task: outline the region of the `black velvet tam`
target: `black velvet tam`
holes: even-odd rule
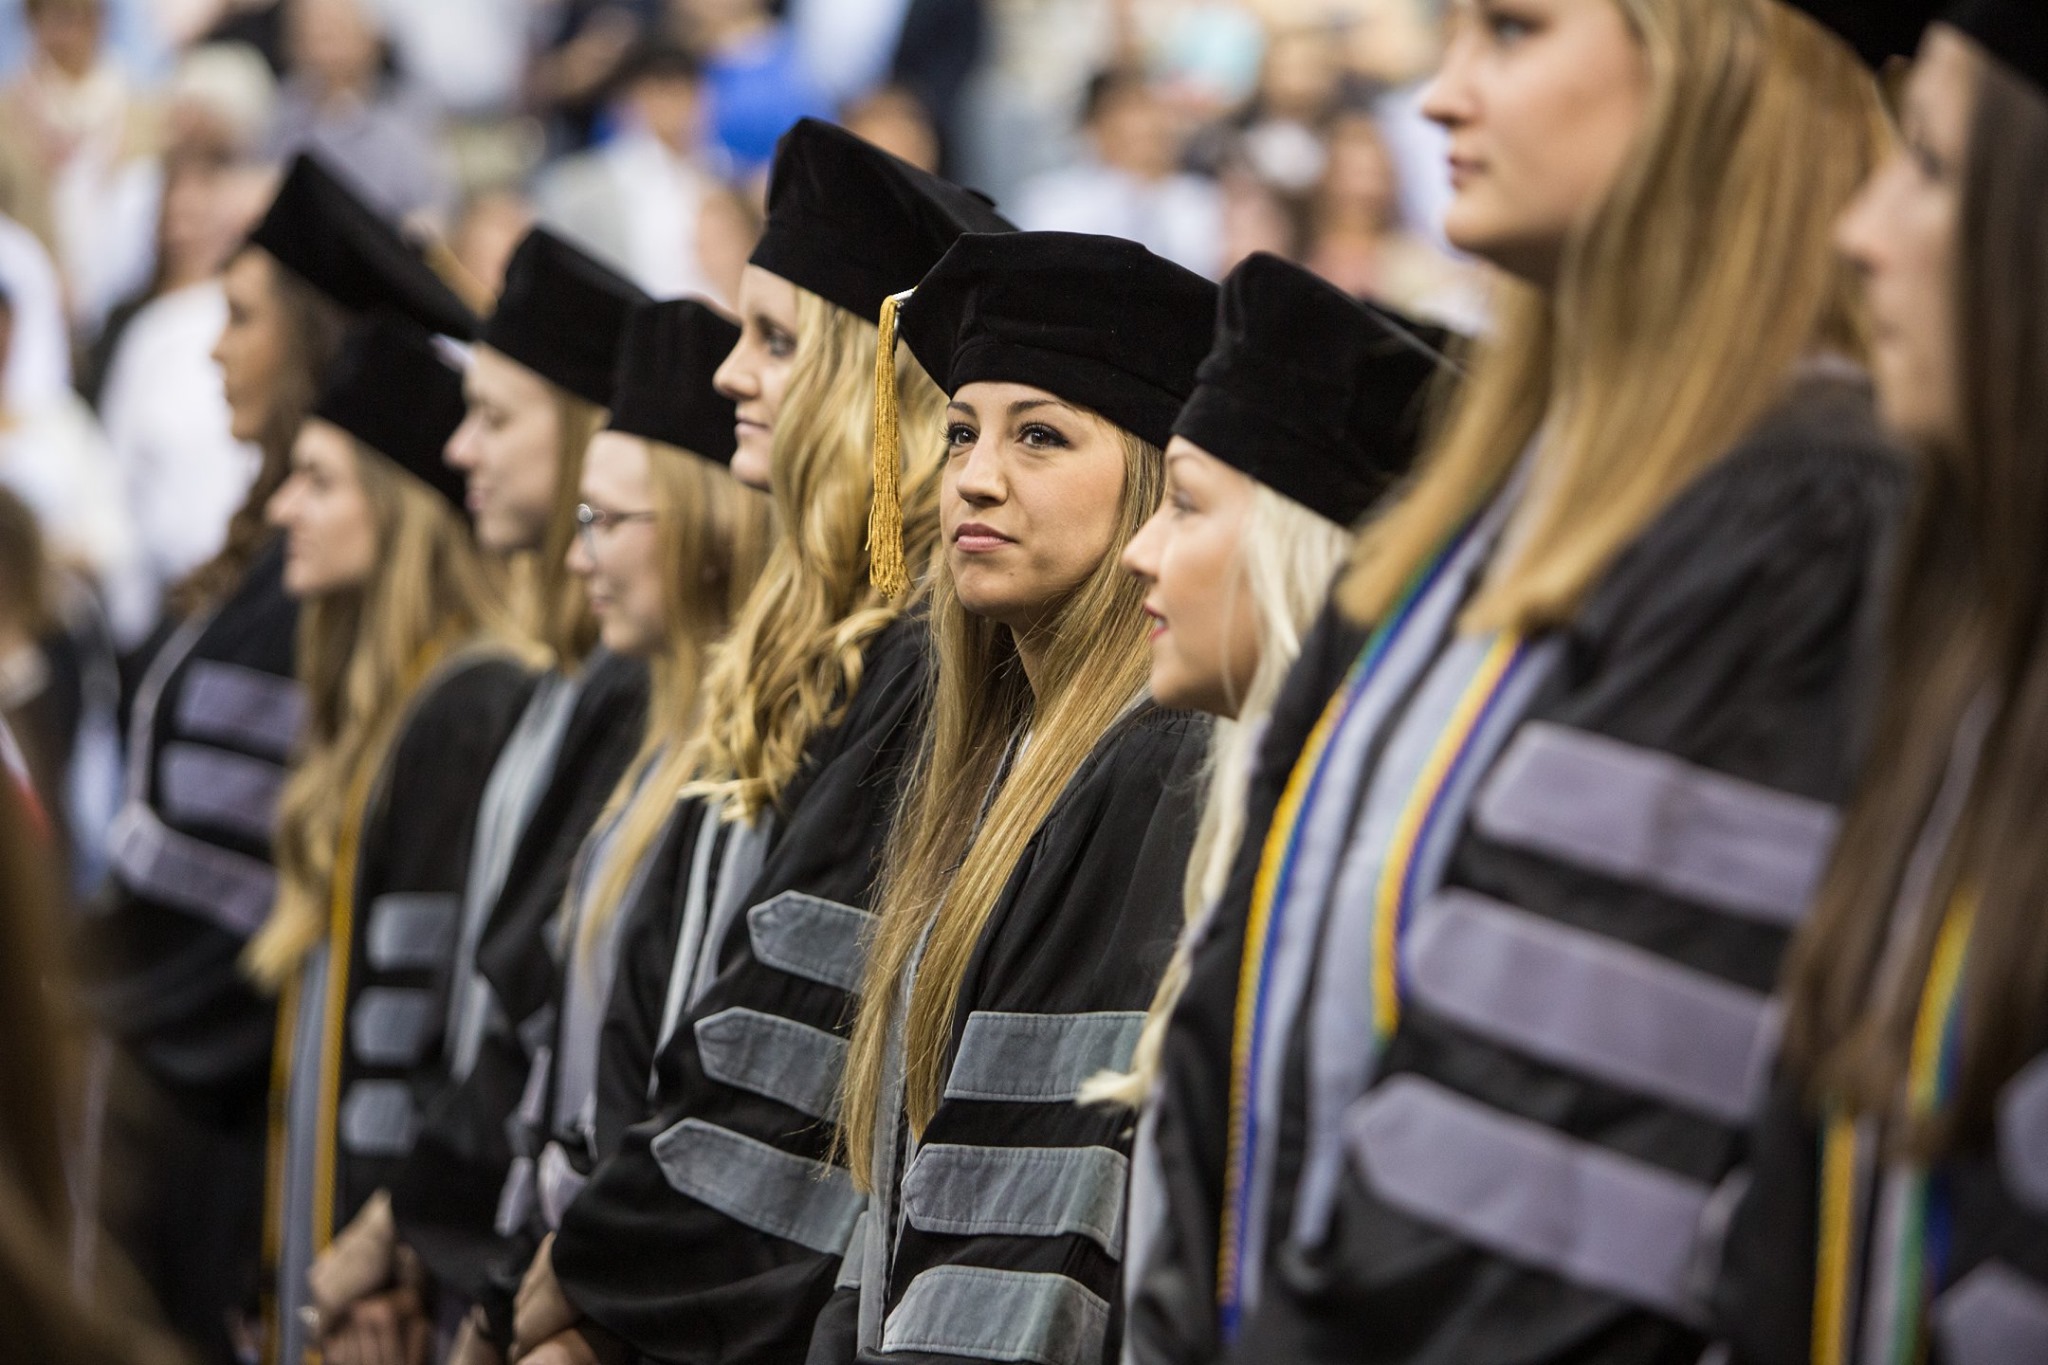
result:
[[[713,374],[739,340],[740,328],[709,305],[691,298],[650,303],[636,310],[629,318],[611,400],[610,429],[678,448],[723,465],[730,463],[735,447],[735,404],[714,390]]]
[[[2007,65],[2048,93],[2048,0],[1957,0],[1941,19],[1965,33]]]
[[[353,326],[330,372],[312,414],[337,426],[433,488],[459,509],[465,506],[465,477],[446,463],[442,451],[466,413],[461,372],[439,353],[430,335],[408,320],[379,314]]]
[[[1223,283],[1211,350],[1198,371],[1198,385],[1173,426],[1172,432],[1329,520],[1347,526],[1412,465],[1420,439],[1427,389],[1442,367],[1452,334],[1350,297],[1299,266],[1262,252],[1247,259]]]
[[[755,264],[869,321],[875,321],[887,296],[915,286],[962,233],[1001,233],[1015,230],[987,198],[910,165],[837,126],[808,118],[799,121],[778,143],[771,174],[766,225],[750,260]]]
[[[480,340],[562,388],[602,408],[610,402],[620,348],[631,311],[649,301],[647,295],[627,279],[544,228],[535,228],[522,240],[507,266],[504,286],[494,313],[483,324]]]
[[[1849,42],[1872,68],[1879,68],[1894,57],[1910,58],[1916,53],[1922,32],[1940,8],[1939,0],[1786,0],[1792,7],[1802,10]]]
[[[994,381],[1030,384],[1102,416],[1154,445],[1165,445],[1208,347],[1219,294],[1216,285],[1126,239],[1074,233],[1035,232],[998,235],[974,234],[961,237],[899,309],[899,334],[940,388],[950,396],[969,383]]]
[[[334,172],[310,153],[296,158],[266,213],[248,239],[341,306],[360,312],[387,310],[403,314],[427,330],[463,340],[475,338],[479,320],[402,235]]]

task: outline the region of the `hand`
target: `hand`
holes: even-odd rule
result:
[[[444,1365],[504,1365],[504,1357],[486,1335],[484,1314],[482,1308],[473,1308],[464,1319]]]
[[[307,1286],[322,1321],[339,1326],[351,1304],[394,1283],[396,1232],[389,1196],[383,1189],[373,1194],[350,1224],[321,1252],[307,1273]]]
[[[409,1285],[363,1298],[346,1308],[335,1326],[322,1339],[322,1354],[325,1365],[427,1365],[433,1336],[432,1327],[417,1289]]]
[[[513,1361],[521,1361],[526,1354],[575,1325],[582,1315],[564,1296],[553,1274],[551,1259],[553,1233],[543,1240],[523,1280],[515,1298]]]
[[[581,1328],[564,1331],[544,1341],[530,1353],[516,1358],[518,1365],[624,1365],[630,1355],[623,1342],[585,1323]]]

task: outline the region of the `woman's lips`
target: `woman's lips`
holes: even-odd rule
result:
[[[955,530],[953,540],[956,547],[966,553],[987,553],[1014,544],[1014,540],[980,523],[967,523]]]
[[[1147,639],[1156,640],[1167,632],[1168,624],[1164,615],[1148,606],[1143,608],[1145,615],[1151,620],[1152,625]]]

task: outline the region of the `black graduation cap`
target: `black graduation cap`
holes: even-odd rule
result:
[[[1877,70],[1894,58],[1910,58],[1916,53],[1923,30],[1939,8],[1939,0],[1786,0],[1792,7],[1802,10],[1851,44],[1868,65]]]
[[[739,340],[741,328],[708,305],[692,298],[649,303],[634,311],[627,325],[611,399],[609,428],[680,449],[724,465],[730,463],[735,447],[735,404],[714,390],[711,377]]]
[[[962,233],[1014,232],[988,199],[904,162],[837,126],[807,118],[798,121],[778,142],[771,173],[765,227],[749,261],[865,319],[876,319],[887,296],[914,286]]]
[[[609,403],[621,344],[630,312],[651,300],[632,282],[543,227],[532,229],[520,243],[507,265],[504,285],[495,310],[482,326],[480,340],[562,388],[602,408]]]
[[[1223,282],[1211,349],[1199,367],[1197,386],[1173,425],[1174,433],[1332,522],[1348,526],[1413,463],[1421,433],[1425,391],[1442,367],[1452,334],[1375,305],[1361,303],[1296,264],[1260,252],[1239,265]]]
[[[2048,92],[2048,0],[1958,0],[1940,17],[1981,44],[1989,53],[2038,86]]]
[[[344,308],[361,312],[391,310],[410,318],[426,330],[465,340],[476,337],[478,318],[391,224],[329,168],[310,154],[300,154],[292,164],[271,205],[248,239]]]
[[[957,240],[912,293],[893,297],[881,314],[881,358],[891,353],[898,334],[937,385],[950,396],[969,383],[995,381],[1029,384],[1090,410],[1156,446],[1166,444],[1207,349],[1219,292],[1213,283],[1123,238],[1063,232],[966,234]],[[909,584],[901,544],[900,479],[893,370],[878,363],[874,498],[869,527],[871,581],[886,594],[900,592]]]
[[[466,480],[443,459],[443,449],[465,415],[462,374],[439,353],[430,335],[408,319],[386,313],[371,316],[352,327],[336,360],[330,367],[312,415],[334,424],[434,489],[460,510],[465,506]]]

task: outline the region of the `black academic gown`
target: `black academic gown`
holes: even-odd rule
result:
[[[1034,1360],[1049,1365],[1092,1365],[1115,1358],[1121,1334],[1119,1268],[1131,1115],[1119,1106],[1082,1107],[1075,1102],[1081,1084],[1100,1070],[1125,1067],[1183,921],[1181,885],[1198,818],[1209,725],[1204,717],[1160,710],[1148,701],[1117,723],[1067,786],[1013,869],[964,975],[940,1107],[914,1144],[901,1108],[900,1042],[895,1044],[871,1181],[876,1191],[808,1352],[811,1365],[846,1365],[878,1357],[922,1365],[971,1360]]]
[[[92,1018],[116,1045],[102,1188],[108,1226],[163,1307],[169,1323],[209,1362],[234,1358],[225,1323],[244,1303],[258,1271],[266,1094],[269,1080],[275,1005],[255,992],[237,964],[248,935],[263,922],[276,895],[270,847],[276,802],[304,709],[293,671],[297,608],[282,587],[282,538],[267,545],[219,607],[172,630],[149,661],[130,720],[127,793],[110,840],[111,877],[104,912],[83,921],[85,996]]]
[[[1620,556],[1567,626],[1548,634],[1549,669],[1477,777],[1450,839],[1440,881],[1417,907],[1402,941],[1400,1023],[1341,1116],[1342,1151],[1320,1240],[1292,1237],[1313,1114],[1306,1008],[1286,1041],[1262,1299],[1231,1359],[1384,1362],[1694,1362],[1705,1348],[1703,1286],[1689,1268],[1710,1251],[1742,1180],[1742,1116],[1760,1100],[1778,962],[1832,838],[1832,808],[1848,791],[1883,549],[1905,490],[1901,463],[1877,432],[1861,385],[1809,378],[1790,401],[1691,486]],[[1173,1211],[1160,1260],[1138,1288],[1133,1360],[1217,1359],[1214,1214],[1223,1186],[1224,1104],[1248,887],[1267,843],[1272,786],[1247,836],[1232,889],[1172,1028],[1159,1142]],[[1345,985],[1314,980],[1312,1001]]]
[[[626,1131],[617,1154],[599,1166],[558,1229],[552,1264],[566,1296],[592,1320],[649,1356],[675,1361],[768,1362],[800,1359],[815,1315],[831,1291],[857,1207],[844,1170],[829,1166],[834,1098],[859,976],[868,906],[903,773],[917,743],[924,695],[926,634],[922,618],[904,618],[869,643],[860,685],[840,725],[815,737],[803,767],[774,814],[773,842],[720,947],[717,979],[682,1017],[658,1059],[653,1118]],[[614,992],[611,1031],[633,1041],[604,1089],[629,1107],[633,1075],[661,1027],[655,1006],[666,997],[666,961],[645,976],[629,959]]]
[[[302,1221],[323,1205],[331,1209],[331,1232],[344,1228],[372,1193],[389,1185],[412,1148],[426,1103],[438,1088],[450,966],[476,812],[493,763],[527,699],[534,678],[521,664],[490,651],[472,651],[444,662],[414,699],[371,791],[361,820],[349,921],[330,924],[330,937],[302,971],[280,1031],[280,1046],[290,1048],[272,1104],[281,1142],[279,1302],[287,1311],[303,1300],[303,1267],[294,1260],[318,1249]],[[304,1156],[318,1142],[332,1146],[331,1183]],[[288,1311],[281,1320],[288,1335],[299,1328]]]
[[[545,785],[522,832],[477,950],[477,966],[495,1002],[470,1073],[457,1084],[444,1069],[415,1145],[390,1186],[397,1229],[443,1288],[469,1301],[511,1301],[500,1264],[513,1256],[498,1228],[498,1207],[515,1157],[509,1125],[520,1105],[536,1051],[552,1033],[559,964],[551,931],[567,890],[577,853],[644,740],[648,677],[644,662],[598,650],[592,655]]]

